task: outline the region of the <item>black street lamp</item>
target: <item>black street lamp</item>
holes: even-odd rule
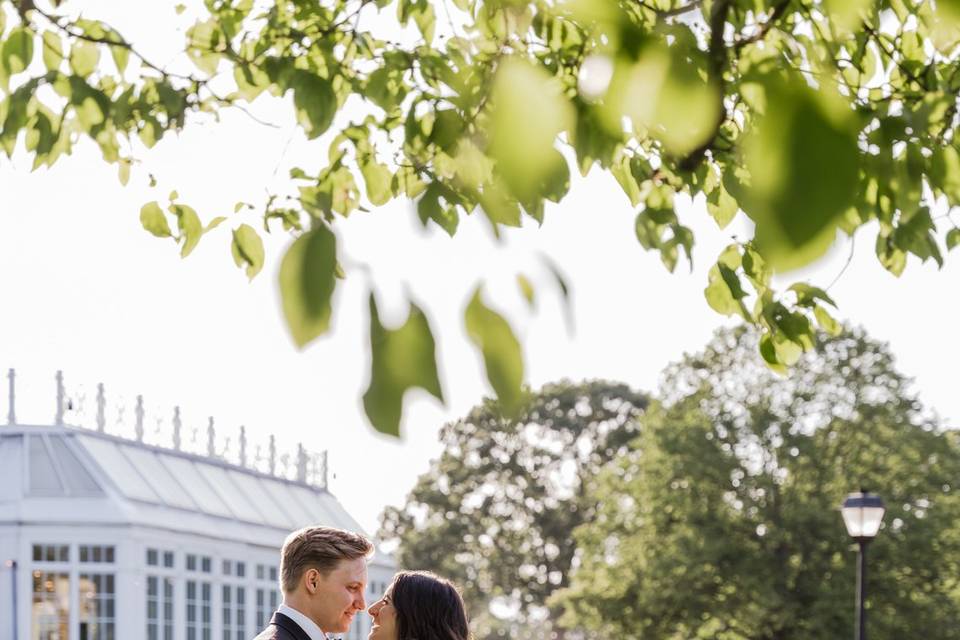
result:
[[[880,497],[862,489],[857,493],[853,493],[848,496],[841,507],[842,515],[849,535],[857,542],[859,547],[856,592],[856,617],[855,640],[866,640],[864,603],[866,599],[866,548],[869,543],[877,534],[882,521],[885,509]]]

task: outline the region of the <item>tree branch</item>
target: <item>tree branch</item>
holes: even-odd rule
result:
[[[92,36],[72,28],[69,24],[63,24],[64,18],[46,12],[31,4],[30,10],[35,11],[68,36],[78,39],[94,43],[120,47],[129,51],[134,55],[147,67],[159,73],[165,78],[175,78],[197,84],[202,86],[206,81],[193,76],[171,73],[148,60],[129,43],[114,31],[114,37],[100,37]]]
[[[724,35],[724,31],[732,0],[716,0],[712,8],[710,20],[711,31],[710,35],[708,57],[708,82],[714,85],[717,91],[719,104],[717,120],[712,133],[707,140],[679,161],[678,166],[681,170],[692,171],[703,159],[706,153],[712,146],[721,128],[727,117],[724,101],[725,95],[725,83],[723,77],[728,61],[728,53]]]
[[[653,12],[660,18],[669,18],[678,16],[690,12],[702,6],[703,0],[691,0],[685,4],[671,9],[658,9],[640,0],[640,4],[645,8]]]
[[[766,19],[753,35],[739,40],[734,44],[734,49],[737,51],[750,44],[763,40],[776,23],[786,12],[791,0],[781,0],[772,10]]]

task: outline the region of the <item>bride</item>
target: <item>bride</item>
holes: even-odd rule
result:
[[[463,600],[455,586],[449,581],[429,572],[419,571],[404,571],[397,573],[381,599],[367,609],[373,620],[373,626],[367,640],[471,640]]]

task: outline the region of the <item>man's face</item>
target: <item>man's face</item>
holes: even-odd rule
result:
[[[367,563],[365,557],[352,560],[341,560],[338,565],[325,576],[317,571],[311,569],[306,577],[307,591],[311,605],[311,617],[325,633],[342,633],[347,632],[356,613],[365,609],[364,595],[367,582]]]

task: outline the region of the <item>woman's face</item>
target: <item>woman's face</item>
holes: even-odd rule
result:
[[[392,585],[385,593],[382,598],[373,604],[368,608],[368,612],[373,619],[373,625],[368,636],[368,640],[398,640],[398,634],[396,612],[392,599]]]

